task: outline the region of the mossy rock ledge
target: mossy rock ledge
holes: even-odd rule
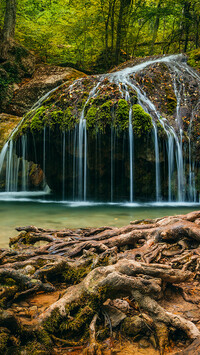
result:
[[[45,170],[47,182],[53,192],[59,193],[63,184],[70,191],[77,189],[78,181],[78,172],[72,173],[73,160],[78,158],[80,151],[77,145],[79,138],[79,123],[82,117],[87,130],[87,183],[90,190],[96,190],[89,181],[95,181],[94,185],[98,185],[99,192],[92,191],[88,198],[92,198],[96,194],[101,200],[105,200],[105,196],[110,196],[110,187],[104,186],[111,180],[109,168],[112,158],[115,163],[114,171],[117,177],[114,186],[116,198],[126,200],[129,195],[128,189],[130,175],[129,166],[130,124],[133,130],[134,150],[134,163],[137,168],[134,173],[135,191],[136,198],[142,195],[147,200],[155,200],[155,131],[158,135],[159,157],[162,184],[161,188],[163,197],[167,198],[168,191],[166,177],[163,172],[167,170],[167,144],[168,137],[164,126],[171,126],[180,138],[180,133],[177,127],[177,119],[182,129],[182,139],[183,151],[185,155],[186,167],[189,172],[188,149],[189,136],[192,157],[195,161],[199,161],[200,129],[199,124],[200,120],[198,107],[199,94],[195,79],[185,72],[180,79],[184,86],[184,97],[179,104],[177,97],[177,89],[174,83],[174,73],[164,62],[158,62],[146,67],[135,74],[134,78],[130,75],[130,81],[125,84],[111,79],[113,74],[102,76],[85,76],[74,81],[70,80],[61,85],[35,107],[25,115],[13,138],[18,144],[17,154],[21,156],[21,139],[22,135],[27,135],[27,159],[36,163],[33,146],[37,148],[37,163],[43,168],[44,140],[45,136],[46,159]],[[137,86],[152,103],[152,109],[143,108],[138,93]],[[63,153],[65,156],[66,168],[64,183],[63,181]],[[54,161],[55,169],[52,169],[52,161]],[[67,199],[72,197],[67,191]],[[96,180],[98,175],[101,183]],[[131,85],[131,80],[134,80],[134,85]],[[172,184],[176,184],[175,177]],[[63,148],[65,141],[65,154]],[[85,144],[83,139],[83,150]]]

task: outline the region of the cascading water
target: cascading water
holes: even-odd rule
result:
[[[87,100],[81,113],[81,115],[79,123],[79,132],[78,147],[79,155],[78,176],[78,196],[79,200],[83,200],[86,201],[87,187],[87,125],[86,120],[84,116],[85,110],[85,108],[90,99],[95,96],[97,89],[100,84],[99,82],[90,92]]]
[[[133,134],[132,117],[132,108],[130,105],[129,116],[129,146],[130,164],[130,200],[131,204],[133,201],[133,191],[134,185],[133,187],[134,179],[133,173],[134,165],[134,160],[133,162],[134,156],[134,138]],[[125,97],[126,101],[130,102],[130,96],[127,85],[125,85]],[[122,96],[122,98],[124,97],[123,93],[120,89]],[[119,83],[120,88],[121,88],[120,84]]]
[[[65,161],[66,157],[65,158],[66,144],[66,133],[64,130],[63,135],[63,154],[62,169],[63,178],[62,189],[62,197],[64,201],[65,198],[65,167],[66,169],[65,165]]]
[[[107,195],[107,200],[112,202],[116,201],[116,195],[125,200],[128,196],[131,203],[135,200],[136,173],[138,168],[136,164],[137,153],[135,143],[135,135],[133,123],[134,118],[130,94],[130,90],[134,90],[137,95],[137,102],[152,119],[152,134],[151,141],[153,145],[154,163],[153,173],[154,177],[154,200],[158,202],[163,201],[163,179],[167,181],[167,192],[165,196],[169,202],[176,201],[181,202],[188,201],[195,202],[198,198],[197,194],[195,174],[196,164],[192,158],[191,135],[189,129],[188,144],[184,141],[181,109],[184,102],[186,102],[184,76],[183,71],[188,73],[200,85],[199,75],[191,70],[186,64],[181,62],[181,56],[170,56],[144,62],[133,67],[124,69],[117,72],[98,77],[98,82],[90,92],[81,112],[79,122],[71,132],[62,131],[61,148],[62,161],[61,165],[62,175],[61,192],[63,200],[69,199],[85,201],[94,194],[96,199],[102,194],[103,186],[106,186],[103,193]],[[87,105],[94,99],[104,78],[118,86],[121,98],[126,100],[129,106],[129,117],[127,133],[123,137],[123,143],[120,143],[119,133],[116,127],[111,125],[110,133],[105,141],[103,135],[97,132],[95,138],[94,164],[99,173],[94,173],[95,181],[91,181],[90,171],[92,163],[88,161],[88,149],[90,149],[91,140],[88,136],[86,114]],[[173,83],[176,100],[176,123],[173,127],[167,119],[162,117],[155,105],[138,82],[135,76],[147,67],[157,63],[164,63],[169,69],[173,76]],[[16,144],[12,139],[13,135],[3,148],[0,155],[0,173],[6,169],[5,191],[27,191],[29,187],[29,167],[27,149],[27,135],[21,136],[21,159],[16,155]],[[44,176],[47,169],[46,157],[47,149],[47,136],[45,127],[43,133],[43,158],[42,165]],[[166,165],[163,161],[163,150],[159,135],[159,125],[163,129],[165,136]],[[43,103],[56,88],[39,100],[33,107],[34,111]],[[122,154],[124,161],[128,155],[128,165],[122,161],[120,167],[116,160]],[[107,146],[108,154],[102,158],[102,145]],[[123,153],[119,151],[119,144],[123,144]],[[69,88],[70,93],[75,85],[76,81]],[[103,166],[103,158],[108,160]],[[107,179],[107,186],[103,179]],[[18,180],[21,173],[22,179]]]

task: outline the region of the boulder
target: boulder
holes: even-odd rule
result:
[[[0,116],[0,151],[9,137],[14,128],[18,125],[21,120],[21,117],[3,113],[1,113]]]
[[[7,112],[18,115],[24,115],[40,98],[53,89],[65,82],[70,81],[86,75],[72,68],[65,68],[52,65],[42,64],[38,64],[32,78],[26,78],[22,81],[18,87],[15,87],[14,96],[10,103],[6,108]]]

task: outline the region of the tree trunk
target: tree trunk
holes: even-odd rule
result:
[[[185,37],[184,52],[186,52],[188,47],[189,34],[190,28],[190,6],[191,6],[190,2],[186,2],[184,6],[184,15],[185,27],[184,25],[185,29]]]
[[[124,31],[126,24],[125,24],[126,22],[124,17],[127,13],[127,11],[131,3],[131,0],[122,0],[120,1],[119,18],[118,16],[117,32],[116,47],[115,60],[116,64],[119,64],[120,50],[121,45],[124,33]]]
[[[157,33],[159,28],[160,20],[160,15],[159,11],[161,7],[162,0],[159,0],[157,7],[157,13],[154,26],[153,32],[152,41],[149,53],[149,55],[152,55],[154,50],[154,45],[157,37]]]
[[[16,0],[6,0],[6,9],[4,21],[3,34],[3,40],[4,42],[8,42],[13,39],[15,34],[16,16],[16,7],[17,5]]]
[[[196,33],[195,40],[196,50],[199,46],[199,27],[200,21],[200,17],[199,14],[196,18]]]
[[[111,47],[113,53],[114,43],[114,30],[115,14],[115,3],[116,1],[114,0],[112,5],[111,18]]]

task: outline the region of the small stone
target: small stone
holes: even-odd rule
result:
[[[35,268],[33,266],[29,265],[28,265],[20,271],[22,272],[22,273],[26,275],[31,275],[35,273]]]
[[[141,339],[139,342],[139,346],[142,348],[144,348],[144,349],[149,347],[150,346],[149,342],[145,339]]]
[[[33,306],[29,308],[29,311],[33,312],[37,312],[37,308],[38,310],[37,306]]]
[[[26,317],[26,312],[24,311],[20,311],[18,314],[18,316],[22,317]]]
[[[23,307],[29,307],[29,304],[27,302],[23,301],[21,303],[20,301],[20,306]]]
[[[126,300],[116,299],[112,301],[112,305],[117,308],[123,312],[128,312],[130,308],[129,304]]]
[[[122,321],[123,320],[126,318],[126,314],[122,312],[118,309],[110,305],[104,305],[104,307],[109,317],[113,328],[119,325]]]
[[[127,317],[124,321],[122,327],[123,332],[127,335],[130,336],[138,336],[136,335],[143,333],[144,335],[147,330],[148,329],[144,321],[140,316],[136,315],[135,316]]]

